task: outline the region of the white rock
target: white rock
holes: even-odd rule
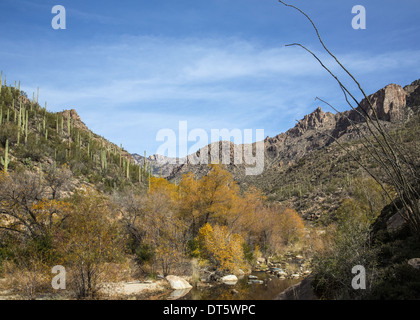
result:
[[[179,290],[188,289],[193,287],[184,279],[180,277],[172,275],[168,275],[166,278],[166,279],[170,284],[172,289]]]
[[[278,275],[276,276],[283,277],[287,276],[287,273],[284,271],[280,271],[276,273]]]
[[[420,258],[412,258],[414,259],[410,259],[408,262],[409,265],[416,269],[420,269]]]
[[[222,282],[228,284],[235,284],[238,280],[238,278],[234,275],[229,275],[225,276],[220,279],[221,281]]]

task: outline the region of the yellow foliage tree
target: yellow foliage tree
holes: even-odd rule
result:
[[[207,222],[200,230],[197,239],[199,244],[198,253],[201,258],[208,260],[215,264],[216,267],[222,271],[233,272],[244,266],[243,243],[245,242],[240,234],[230,233],[227,227],[216,225],[213,227]]]
[[[237,203],[239,199],[239,188],[232,175],[220,165],[210,164],[210,170],[207,175],[197,180],[192,173],[184,175],[180,183],[180,195],[181,213],[183,217],[190,220],[192,224],[192,229],[193,235],[197,235],[200,228],[207,223],[213,223],[226,224],[229,216],[235,214],[238,208]]]

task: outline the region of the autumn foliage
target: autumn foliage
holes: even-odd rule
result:
[[[36,295],[38,288],[51,287],[48,283],[51,267],[55,265],[65,265],[69,274],[68,285],[75,293],[77,298],[93,298],[97,296],[104,282],[112,281],[107,268],[112,264],[124,264],[126,260],[136,261],[141,272],[155,275],[186,274],[193,258],[200,266],[227,273],[234,273],[241,269],[246,270],[261,256],[266,257],[280,253],[303,236],[304,226],[302,220],[295,211],[278,205],[268,205],[261,191],[253,187],[242,191],[229,172],[219,165],[210,165],[208,174],[199,178],[190,173],[184,175],[177,184],[162,178],[152,177],[148,180],[146,192],[130,187],[108,195],[85,186],[82,190],[73,190],[68,198],[61,197],[70,186],[63,181],[67,175],[67,168],[52,168],[51,175],[61,173],[55,178],[44,178],[35,172],[0,174],[0,234],[3,246],[0,250],[0,268],[11,270],[10,275],[17,274],[14,270],[24,270],[25,279],[20,279],[29,295]]]
[[[296,242],[303,236],[304,225],[302,220],[296,211],[276,205],[267,206],[264,195],[257,189],[252,187],[242,193],[230,173],[218,165],[210,165],[210,170],[207,175],[199,179],[191,173],[185,174],[177,186],[161,178],[152,178],[146,199],[142,205],[142,209],[144,213],[143,224],[138,226],[145,233],[144,242],[153,248],[154,254],[152,260],[160,265],[162,271],[165,275],[173,265],[179,265],[182,261],[190,256],[197,256],[201,259],[209,262],[217,269],[232,272],[244,266],[245,260],[244,249],[245,245],[255,252],[259,252],[263,255],[269,255],[278,253],[286,247]]]

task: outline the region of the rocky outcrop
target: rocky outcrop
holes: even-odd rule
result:
[[[414,111],[412,112],[418,112],[420,108],[420,80],[417,80],[412,83],[404,88],[405,92],[407,93],[407,97],[406,102],[408,107]]]
[[[70,118],[73,124],[73,126],[79,129],[86,130],[86,131],[90,130],[88,128],[83,122],[78,114],[75,109],[70,109],[72,110],[65,110],[60,113],[63,117],[64,122],[66,122],[68,118]]]
[[[364,99],[360,102],[360,106],[350,112],[349,118],[357,122],[362,122],[363,120],[362,115],[367,115],[375,119],[375,115],[380,120],[395,123],[405,121],[408,116],[406,106],[406,102],[407,92],[400,86],[395,84],[391,84],[372,95],[368,96],[368,99]],[[370,100],[371,107],[369,104]]]
[[[305,115],[303,119],[298,122],[295,127],[291,129],[287,132],[288,136],[293,137],[297,137],[303,135],[306,131],[311,130],[315,130],[321,127],[330,125],[334,125],[336,121],[335,117],[331,112],[324,113],[320,106],[316,110],[308,115]]]

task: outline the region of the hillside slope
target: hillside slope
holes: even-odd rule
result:
[[[55,113],[47,111],[47,105],[41,107],[34,97],[32,101],[27,98],[26,93],[13,86],[2,85],[0,95],[0,153],[3,160],[0,164],[0,169],[13,171],[25,169],[42,172],[51,167],[59,167],[66,166],[72,171],[74,183],[79,184],[90,184],[102,189],[110,190],[129,184],[136,184],[142,186],[150,174],[146,169],[134,163],[133,157],[125,150],[93,132],[84,124],[75,110],[73,109]]]

